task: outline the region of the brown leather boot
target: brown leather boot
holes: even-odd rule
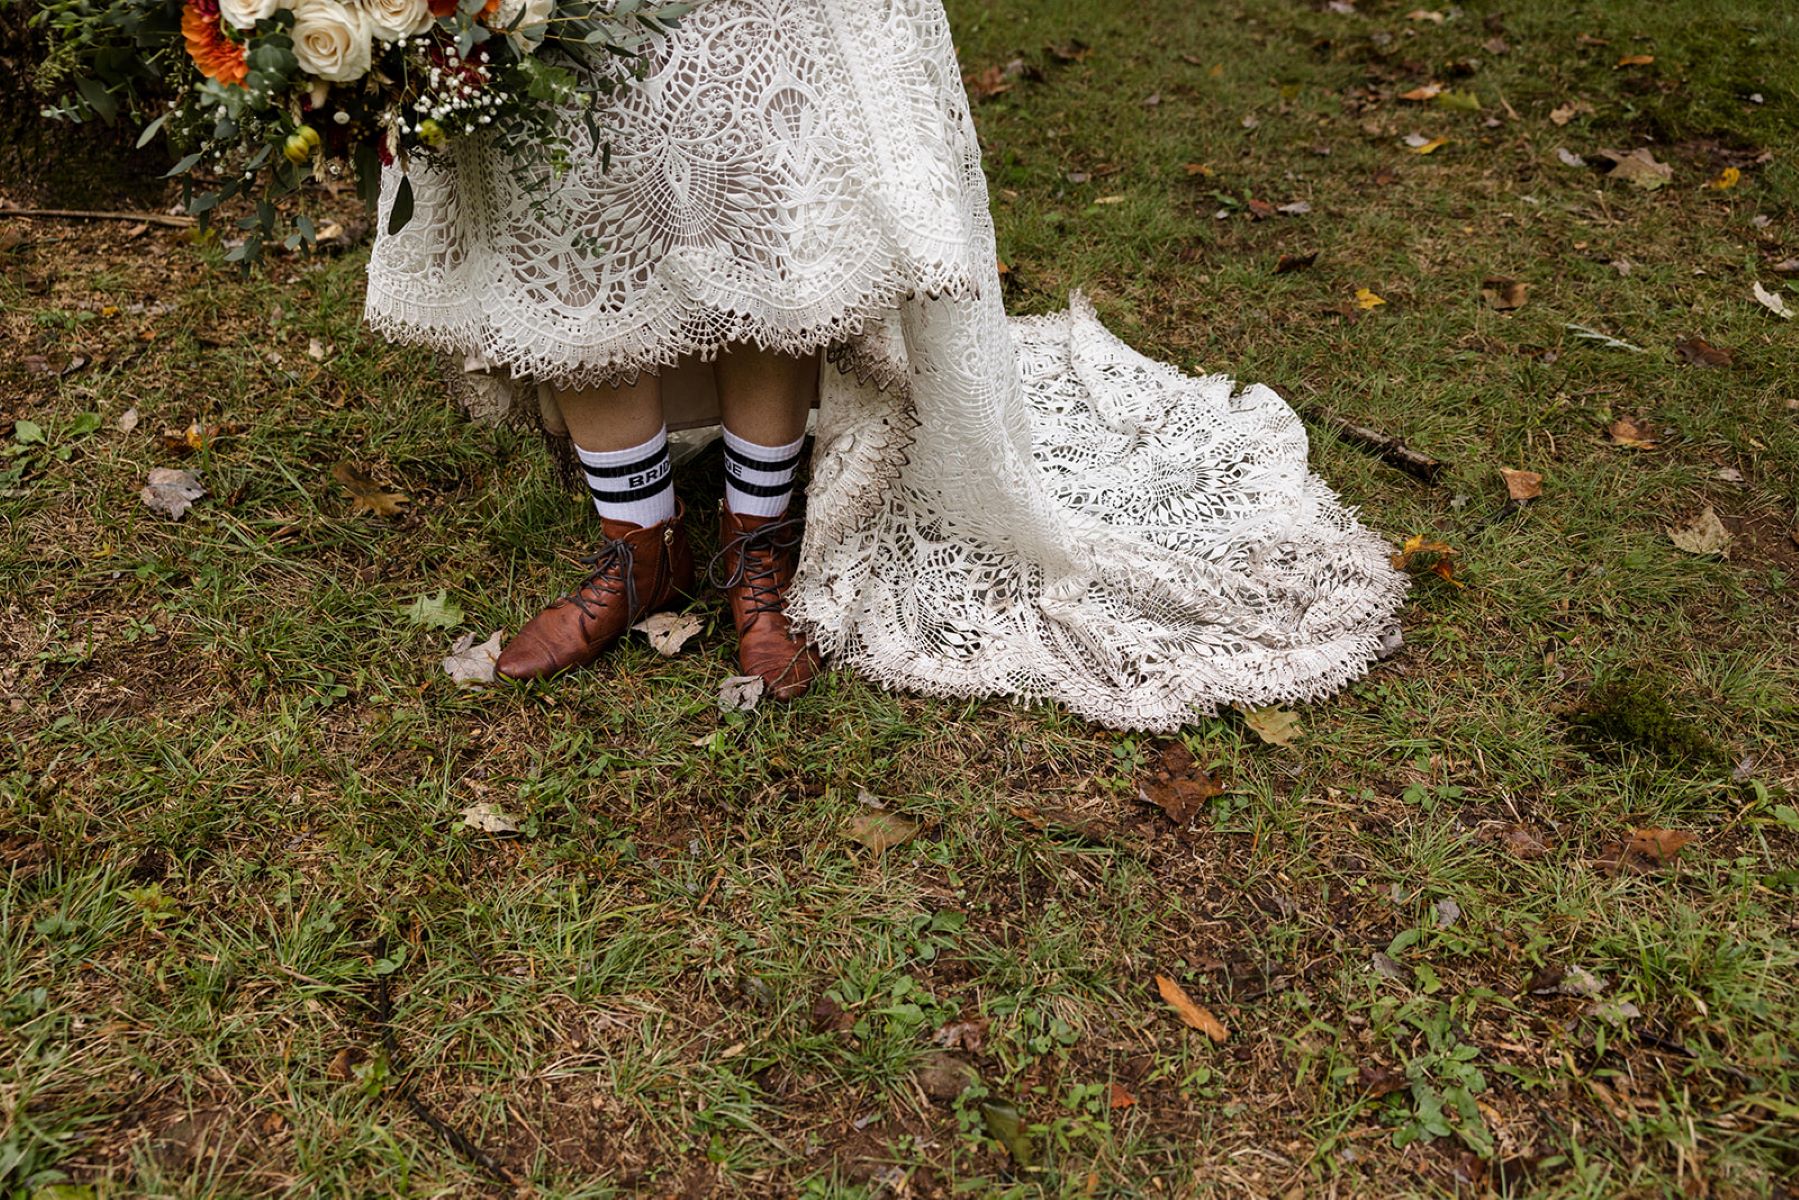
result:
[[[601,521],[606,540],[595,555],[581,559],[595,570],[571,592],[551,603],[508,642],[496,663],[496,674],[515,680],[539,679],[590,663],[646,614],[665,608],[693,592],[695,573],[693,556],[683,525],[684,511],[679,505],[672,520],[647,527],[611,520]]]
[[[763,677],[770,696],[784,701],[805,692],[823,664],[816,650],[794,631],[785,613],[785,596],[795,571],[801,532],[800,518],[786,514],[771,518],[735,514],[721,506],[720,550],[707,569],[710,580],[726,592],[739,636],[738,660],[743,674]]]

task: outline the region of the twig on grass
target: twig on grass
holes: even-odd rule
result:
[[[484,1171],[497,1182],[509,1188],[517,1186],[509,1169],[459,1129],[444,1120],[419,1098],[407,1077],[408,1072],[392,1027],[392,1002],[388,974],[377,975],[377,996],[375,1018],[393,1081],[392,1089],[416,1117],[449,1143],[464,1158]],[[376,959],[385,957],[386,944],[384,937],[376,950]]]
[[[0,208],[0,219],[11,218],[60,220],[111,220],[153,224],[181,228],[189,228],[197,225],[197,218],[191,216],[142,212],[53,209],[30,209]]]
[[[1343,442],[1373,455],[1389,465],[1428,485],[1435,485],[1448,464],[1411,448],[1400,438],[1370,427],[1352,422],[1327,411],[1308,406],[1302,415],[1322,425]]]

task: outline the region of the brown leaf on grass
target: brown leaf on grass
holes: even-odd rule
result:
[[[859,812],[845,825],[845,835],[850,839],[874,851],[878,854],[911,841],[923,829],[921,824],[902,815],[884,810],[872,809]]]
[[[1627,871],[1640,874],[1653,872],[1673,862],[1683,849],[1697,840],[1694,836],[1680,831],[1658,828],[1635,829],[1624,842],[1616,843],[1596,860],[1599,867],[1607,875],[1617,875]]]
[[[1592,104],[1581,98],[1559,106],[1548,115],[1551,122],[1559,127],[1568,125],[1577,115],[1595,115],[1595,110]]]
[[[1646,420],[1632,416],[1621,416],[1614,419],[1607,428],[1608,438],[1612,445],[1633,449],[1653,449],[1658,445],[1652,425]]]
[[[354,500],[351,516],[367,512],[383,517],[400,516],[400,508],[410,501],[404,494],[387,492],[359,465],[347,461],[337,464],[332,470],[332,477],[349,490]]]
[[[1500,468],[1500,473],[1506,485],[1509,498],[1513,501],[1521,504],[1540,497],[1542,492],[1542,476],[1538,473],[1520,469]]]
[[[1294,746],[1302,730],[1300,719],[1297,713],[1276,707],[1242,709],[1245,724],[1265,743],[1283,747]]]
[[[997,65],[977,71],[972,71],[964,73],[964,81],[969,97],[977,103],[990,99],[1011,90],[1013,80],[1008,76],[1005,68]]]
[[[1397,570],[1408,570],[1416,565],[1424,565],[1427,570],[1458,588],[1466,586],[1454,576],[1454,559],[1459,553],[1446,543],[1418,534],[1410,536],[1398,552],[1391,556],[1392,567]],[[1431,562],[1419,564],[1419,558],[1428,556]]]
[[[1154,767],[1138,778],[1138,799],[1144,803],[1156,805],[1180,828],[1184,828],[1203,810],[1208,800],[1222,793],[1223,789],[1201,768],[1183,743],[1175,740],[1166,747]]]
[[[477,687],[494,681],[496,663],[502,648],[502,633],[495,630],[487,640],[478,642],[475,632],[465,633],[452,644],[450,654],[442,660],[443,669],[450,678],[461,687]]]
[[[1614,65],[1614,69],[1632,66],[1650,65],[1656,61],[1654,55],[1646,54],[1634,54],[1621,57]]]
[[[1673,173],[1671,165],[1656,160],[1649,148],[1639,147],[1627,153],[1606,149],[1598,150],[1598,155],[1611,161],[1613,165],[1608,177],[1627,181],[1644,190],[1657,190],[1671,182]]]
[[[1180,985],[1168,977],[1159,974],[1154,977],[1161,997],[1175,1012],[1185,1025],[1204,1033],[1217,1044],[1226,1041],[1229,1035],[1225,1026],[1210,1011],[1196,1003]]]
[[[1273,273],[1279,275],[1310,268],[1316,261],[1318,257],[1317,250],[1301,254],[1282,254],[1277,262]]]
[[[515,834],[520,832],[517,818],[499,809],[487,802],[475,802],[461,811],[462,825],[493,834]]]
[[[229,430],[222,426],[207,426],[195,421],[184,430],[166,429],[159,436],[159,442],[164,450],[175,453],[183,454],[203,449]]]
[[[1656,865],[1661,865],[1671,861],[1687,846],[1696,841],[1695,836],[1684,832],[1662,828],[1646,828],[1633,831],[1628,842],[1629,851]]]
[[[1488,307],[1496,311],[1512,311],[1524,306],[1530,284],[1501,277],[1484,279],[1481,285],[1481,296]]]
[[[1114,1081],[1110,1085],[1110,1092],[1109,1107],[1113,1110],[1120,1110],[1130,1108],[1137,1103],[1136,1097],[1120,1084]]]
[[[665,657],[672,657],[678,654],[687,642],[700,631],[702,623],[697,614],[662,612],[654,614],[633,626],[634,630],[644,633],[657,653]]]
[[[1440,25],[1445,21],[1445,13],[1433,10],[1415,9],[1407,14],[1407,20],[1417,22],[1428,22]]]
[[[1717,368],[1731,366],[1732,358],[1730,352],[1712,345],[1702,338],[1696,336],[1679,340],[1674,345],[1675,351],[1689,363],[1700,367]]]
[[[721,712],[748,712],[756,709],[766,690],[766,682],[761,675],[729,676],[721,682],[717,697],[717,703]]]
[[[1047,48],[1052,58],[1064,63],[1076,63],[1085,61],[1091,53],[1091,47],[1078,39],[1071,39],[1068,43],[1052,45]]]
[[[1505,828],[1498,836],[1499,843],[1508,852],[1519,859],[1532,861],[1546,857],[1551,853],[1551,846],[1538,832],[1522,825],[1512,825]]]
[[[1693,555],[1728,557],[1728,551],[1732,538],[1712,506],[1708,505],[1679,524],[1667,527],[1665,532],[1676,548]]]
[[[1426,102],[1434,99],[1442,93],[1443,89],[1440,84],[1430,83],[1399,94],[1398,99],[1409,102]]]
[[[1404,1072],[1384,1065],[1368,1063],[1361,1066],[1357,1073],[1357,1084],[1361,1091],[1372,1098],[1378,1099],[1405,1090],[1410,1084]]]
[[[1776,273],[1785,274],[1799,274],[1799,257],[1790,257],[1773,265],[1771,269]]]
[[[985,1036],[990,1024],[989,1019],[981,1018],[974,1020],[948,1023],[938,1028],[932,1035],[931,1042],[942,1049],[964,1049],[977,1054],[982,1050]]]
[[[193,502],[207,494],[196,472],[166,468],[155,468],[150,471],[139,497],[147,507],[173,520],[180,520],[192,506]]]

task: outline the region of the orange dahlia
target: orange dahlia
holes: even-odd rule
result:
[[[203,75],[227,84],[242,85],[247,75],[245,52],[241,45],[231,40],[223,31],[216,0],[187,0],[182,16],[182,29],[188,53]]]

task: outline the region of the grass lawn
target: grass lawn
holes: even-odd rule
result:
[[[600,669],[544,688],[458,691],[439,666],[456,634],[511,630],[566,583],[596,524],[528,435],[464,422],[428,354],[388,347],[359,328],[364,250],[269,265],[244,281],[177,229],[0,220],[0,437],[0,938],[0,1187],[21,1197],[501,1194],[556,1196],[1441,1195],[1793,1197],[1799,1177],[1799,331],[1754,298],[1756,282],[1798,309],[1799,202],[1799,13],[1776,0],[1480,0],[1419,14],[1411,1],[954,0],[963,63],[987,97],[978,107],[1013,310],[1048,311],[1084,287],[1115,330],[1158,358],[1277,385],[1312,421],[1314,465],[1396,545],[1418,534],[1454,549],[1452,581],[1418,557],[1403,652],[1331,702],[1300,707],[1292,745],[1267,744],[1232,712],[1164,740],[1117,736],[1048,709],[914,700],[835,675],[797,704],[723,717],[714,696],[734,665],[722,602],[703,599],[704,635],[672,660],[635,638]],[[1223,787],[1185,827],[1137,797],[1178,743]],[[1330,414],[1385,431],[1449,465],[1429,486],[1330,436]],[[138,501],[149,470],[196,469],[210,493],[176,524]],[[882,855],[847,836],[867,793],[923,828]],[[393,518],[358,512],[332,468],[351,461],[411,501]],[[1654,190],[1602,172],[1602,152],[1646,150],[1672,174]],[[1710,507],[1729,539],[1721,554],[1680,550],[1667,531]],[[1162,975],[1228,1027],[1223,1043],[1185,1026],[1158,993]],[[721,477],[715,455],[685,473],[689,503],[708,509]],[[462,811],[483,802],[517,817],[516,837],[467,828]],[[1500,467],[1541,474],[1541,498],[1512,503]]]

